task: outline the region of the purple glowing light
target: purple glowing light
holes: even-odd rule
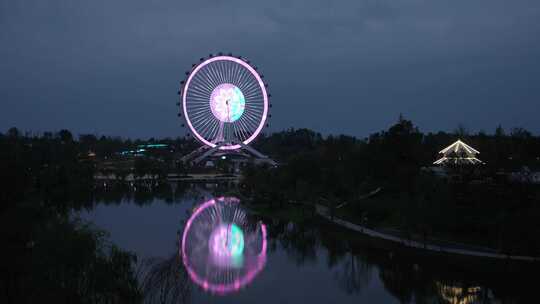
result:
[[[194,125],[192,121],[194,117],[190,117],[187,106],[188,102],[188,93],[191,89],[191,83],[195,75],[204,67],[214,62],[221,61],[227,61],[236,63],[249,72],[255,79],[255,87],[260,89],[263,101],[262,104],[262,114],[259,121],[255,123],[256,127],[249,137],[241,142],[246,145],[253,141],[260,133],[265,125],[268,113],[268,97],[266,87],[259,74],[251,66],[241,59],[230,56],[217,56],[208,59],[196,66],[189,76],[185,83],[182,93],[182,106],[185,118],[188,126],[195,137],[204,144],[213,148],[217,146],[217,144],[205,138]],[[232,116],[224,110],[216,110],[222,103],[213,100],[211,96],[209,101],[213,116],[222,122],[232,123],[239,119],[242,114],[245,107],[249,106],[250,102],[249,96],[247,96],[243,107],[241,102],[236,103],[238,108],[243,110],[238,110],[237,114]],[[238,149],[242,146],[239,144],[221,146],[219,149],[224,150],[233,150]],[[199,117],[203,114],[199,112],[192,115]],[[245,128],[244,124],[239,124],[239,129]],[[234,93],[239,96],[238,92],[243,95],[239,89]],[[223,83],[216,86],[227,85],[232,85],[227,83]],[[211,105],[214,104],[213,111]],[[222,109],[227,108],[222,106]],[[213,95],[215,88],[212,92]],[[207,126],[208,124],[203,125]]]
[[[205,290],[219,294],[224,294],[236,291],[250,283],[263,268],[266,262],[266,226],[259,221],[255,229],[250,229],[245,213],[240,207],[238,199],[222,197],[205,202],[196,209],[186,223],[182,237],[181,255],[185,267],[192,281]]]

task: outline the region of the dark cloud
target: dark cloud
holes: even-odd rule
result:
[[[0,0],[0,130],[14,126],[33,131],[68,128],[81,132],[130,136],[174,136],[183,134],[176,116],[176,90],[185,70],[200,57],[221,50],[249,57],[264,72],[274,98],[272,128],[309,127],[327,133],[345,133],[362,136],[387,127],[401,112],[412,119],[424,130],[452,129],[461,123],[473,130],[484,129],[490,131],[500,122],[506,127],[522,126],[539,134],[540,65],[540,3],[536,0],[500,0],[444,1],[400,0],[334,1],[313,0],[293,1],[196,1],[164,0],[22,1]]]

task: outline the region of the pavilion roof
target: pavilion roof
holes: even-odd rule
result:
[[[476,158],[476,155],[481,153],[459,139],[449,146],[441,150],[439,153],[443,156],[432,164],[438,165],[443,164],[455,164],[459,165],[470,164],[484,164],[480,159]]]
[[[473,154],[479,154],[480,152],[465,143],[459,139],[458,140],[449,146],[445,148],[438,153],[442,154],[446,154],[448,152],[454,152],[456,153],[464,150],[468,153]]]

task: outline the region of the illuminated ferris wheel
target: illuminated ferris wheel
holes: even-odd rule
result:
[[[187,79],[181,82],[182,87],[179,93],[181,97],[179,104],[181,108],[181,114],[194,137],[208,147],[223,150],[233,150],[238,149],[252,142],[260,133],[266,124],[270,105],[268,100],[267,85],[263,82],[262,77],[257,71],[256,67],[251,66],[249,61],[241,57],[234,57],[230,55],[220,55],[200,59],[200,63],[193,65],[192,70],[186,73]]]

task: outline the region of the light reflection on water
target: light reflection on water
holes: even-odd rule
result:
[[[254,303],[293,303],[300,302],[323,303],[398,303],[402,302],[447,303],[488,303],[497,300],[512,300],[517,303],[533,294],[532,288],[527,289],[522,281],[508,282],[502,277],[464,272],[468,265],[458,270],[438,260],[432,263],[424,257],[405,256],[396,251],[390,253],[387,249],[372,248],[369,242],[359,240],[353,234],[316,221],[296,223],[266,218],[260,219],[266,224],[268,236],[266,266],[253,280],[250,285],[236,293],[218,297],[191,283],[178,252],[182,230],[195,207],[209,198],[208,194],[176,198],[176,202],[167,202],[158,198],[141,206],[129,201],[119,204],[97,204],[93,210],[81,213],[81,217],[90,220],[98,227],[109,231],[111,241],[123,248],[135,252],[147,266],[145,283],[150,293],[157,285],[162,293],[165,285],[174,290],[168,295],[171,299],[176,295],[184,301],[195,303]]]
[[[264,267],[266,261],[267,239],[266,227],[260,220],[255,223],[249,220],[238,198],[231,197],[219,197],[204,202],[197,207],[186,223],[182,236],[180,253],[185,267],[192,281],[207,291],[221,295],[235,292],[251,283]]]

